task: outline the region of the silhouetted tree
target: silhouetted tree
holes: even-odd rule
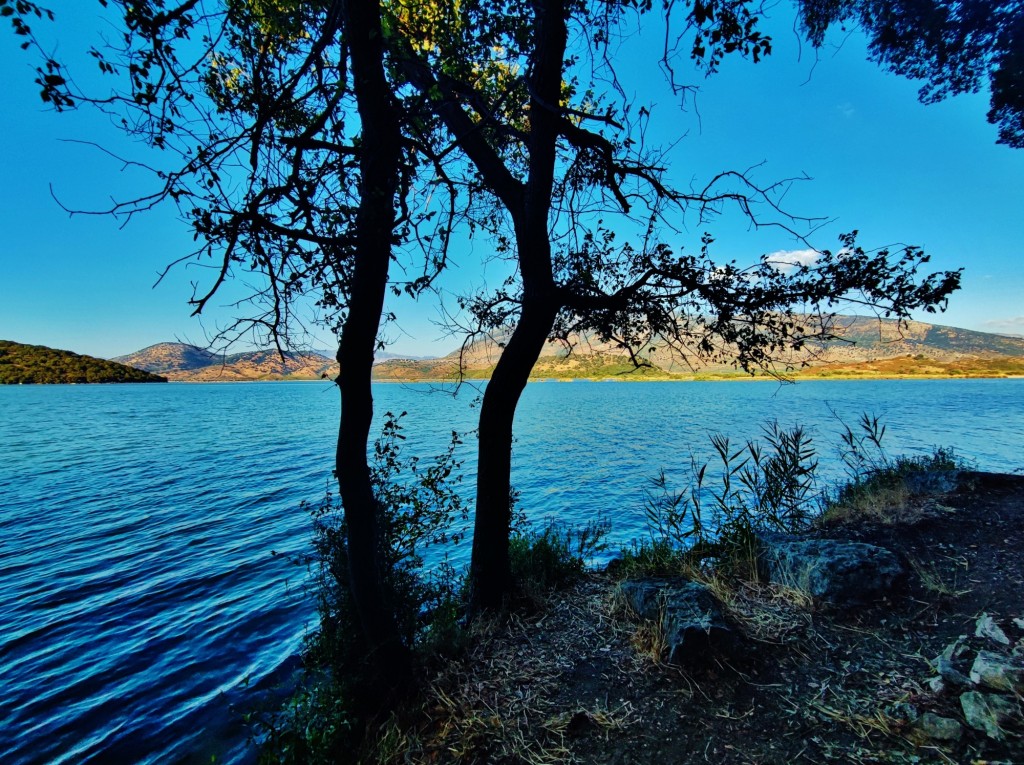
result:
[[[404,101],[386,73],[383,43],[386,37],[377,0],[186,0],[172,5],[160,0],[109,0],[104,3],[119,34],[108,45],[88,51],[112,86],[105,93],[79,91],[62,62],[47,55],[28,24],[30,17],[50,15],[30,3],[2,1],[3,12],[12,9],[16,33],[44,56],[38,77],[43,99],[61,111],[88,104],[112,115],[127,134],[156,150],[164,165],[150,167],[160,182],[153,194],[116,204],[107,213],[128,218],[166,200],[173,201],[192,226],[199,246],[180,261],[212,265],[213,278],[193,294],[194,313],[201,313],[227,280],[246,274],[257,289],[247,298],[252,310],[218,335],[231,341],[249,331],[282,351],[303,328],[295,305],[312,299],[339,336],[341,409],[335,466],[347,529],[349,571],[346,579],[381,696],[409,681],[411,663],[383,583],[380,531],[382,509],[374,493],[367,457],[368,434],[372,419],[371,371],[387,289],[415,294],[429,285],[445,263],[446,243],[422,246],[424,265],[405,281],[389,282],[389,269],[401,243],[417,237],[432,241],[435,225],[447,226],[455,211],[436,217],[427,204],[411,210],[408,201],[415,185],[421,156],[433,156],[429,114]]]
[[[991,94],[988,121],[998,127],[998,142],[1017,148],[1024,147],[1024,10],[1019,3],[994,0],[971,0],[965,3],[945,0],[798,0],[799,12],[808,39],[818,48],[822,45],[829,27],[839,24],[859,27],[868,36],[870,57],[889,71],[906,77],[926,81],[919,93],[922,103],[933,103],[952,95],[977,92],[987,85]]]
[[[711,261],[705,238],[700,256],[680,255],[658,241],[658,225],[688,213],[703,221],[732,204],[755,225],[793,226],[798,222],[778,207],[786,182],[760,187],[744,173],[723,172],[694,192],[671,188],[661,155],[642,144],[649,110],[613,105],[593,72],[617,83],[607,44],[653,8],[555,0],[524,0],[512,3],[462,2],[435,19],[393,17],[391,46],[399,68],[433,109],[472,164],[472,183],[490,194],[508,225],[495,212],[488,220],[500,248],[513,255],[518,273],[495,292],[464,300],[481,332],[501,329],[504,349],[485,390],[480,417],[476,510],[471,575],[473,609],[499,608],[513,587],[509,564],[511,447],[514,410],[546,340],[568,340],[586,330],[627,349],[638,366],[652,343],[686,348],[699,358],[727,352],[743,369],[768,368],[785,352],[802,347],[809,338],[830,338],[829,308],[849,298],[902,318],[915,308],[934,308],[959,284],[956,271],[915,280],[915,272],[928,258],[914,247],[893,258],[887,250],[868,254],[849,236],[838,253],[823,252],[816,264],[788,270],[764,259],[751,269]],[[692,58],[712,73],[726,54],[739,53],[757,61],[772,44],[756,30],[756,14],[746,2],[696,2],[677,20],[664,8],[659,21],[689,29]],[[621,227],[639,229],[640,245],[615,245],[614,226],[599,219],[618,213]]]
[[[704,0],[685,6],[674,20],[671,6],[588,3],[578,0],[472,0],[455,4],[382,4],[383,23],[366,22],[359,32],[377,38],[367,56],[388,63],[382,79],[373,64],[376,90],[348,84],[361,76],[345,25],[355,23],[342,3],[253,0],[226,4],[189,0],[171,9],[152,3],[121,3],[126,29],[123,57],[116,63],[94,51],[102,71],[129,75],[131,91],[92,101],[103,108],[127,107],[134,117],[126,127],[161,149],[177,147],[188,162],[169,174],[159,197],[171,197],[189,211],[205,256],[217,256],[221,271],[210,292],[195,297],[198,311],[235,266],[263,272],[268,288],[254,297],[268,311],[250,322],[277,339],[288,325],[290,300],[314,290],[323,309],[349,315],[342,332],[353,332],[354,361],[366,369],[366,323],[352,323],[357,272],[377,287],[387,276],[386,262],[358,270],[363,244],[376,254],[427,226],[434,236],[418,236],[428,256],[424,275],[405,286],[415,294],[440,270],[457,219],[464,213],[517,262],[517,275],[493,294],[465,300],[479,330],[509,329],[508,342],[485,393],[481,416],[472,581],[475,608],[499,607],[510,588],[508,552],[512,423],[519,398],[545,341],[589,330],[630,350],[637,364],[651,343],[670,343],[706,356],[726,347],[743,368],[769,367],[779,354],[829,333],[829,309],[848,296],[902,317],[915,307],[935,307],[958,284],[956,272],[914,280],[926,257],[919,251],[865,253],[849,238],[838,253],[823,253],[817,264],[788,271],[763,260],[751,269],[711,261],[706,238],[699,256],[677,254],[660,241],[659,228],[689,214],[702,221],[733,204],[756,225],[796,226],[778,205],[787,183],[760,186],[744,173],[723,172],[695,191],[673,189],[661,156],[642,141],[651,111],[613,103],[617,81],[609,42],[644,15],[687,30],[692,58],[710,73],[732,52],[758,60],[772,45],[757,29],[758,6],[743,0]],[[441,225],[414,219],[405,203],[422,161],[448,202]],[[45,97],[61,109],[76,104],[58,62],[48,60],[39,73]],[[365,157],[368,124],[351,125],[354,103],[363,119],[380,119],[381,162]],[[377,323],[380,303],[358,300],[360,321]],[[436,136],[435,119],[444,125],[455,146],[448,147]],[[361,416],[350,448],[366,448]],[[616,245],[616,229],[636,234],[634,244]],[[156,200],[145,199],[114,211],[130,214]],[[216,109],[196,107],[197,95],[213,98]],[[614,225],[596,222],[614,212],[623,217]],[[662,60],[670,74],[671,33]],[[339,447],[339,479],[348,460]],[[392,212],[368,209],[376,201]],[[352,480],[366,488],[358,469]]]

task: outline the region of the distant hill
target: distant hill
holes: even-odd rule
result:
[[[817,377],[906,376],[1001,376],[1024,373],[1024,339],[913,321],[901,327],[893,320],[851,316],[838,318],[840,339],[785,360],[798,370],[803,360],[810,365],[798,375]],[[182,381],[285,380],[335,378],[338,364],[324,352],[286,353],[284,359],[275,351],[258,351],[218,355],[198,347],[179,343],[161,343],[114,360]],[[659,348],[648,354],[653,366],[636,370],[623,350],[587,337],[576,337],[571,354],[558,342],[546,345],[531,376],[535,379],[615,378],[628,375],[634,379],[672,379],[737,376],[737,370],[728,363],[705,364],[697,358]],[[502,351],[499,341],[478,341],[461,352],[457,351],[440,358],[411,358],[380,351],[374,370],[375,379],[388,381],[455,380],[462,362],[462,374],[469,379],[488,379]]]
[[[825,377],[902,376],[1000,376],[1024,374],[1024,339],[914,321],[901,326],[895,321],[871,317],[847,316],[837,317],[839,339],[808,348],[808,352],[785,359],[797,371],[805,361],[807,366],[798,376]],[[647,355],[653,366],[636,370],[623,349],[585,337],[574,337],[572,353],[559,343],[546,344],[531,376],[535,379],[615,378],[628,375],[634,379],[674,379],[698,377],[731,377],[739,374],[731,364],[700,362],[696,357],[660,348]],[[420,379],[445,380],[457,377],[461,357],[463,375],[469,379],[487,379],[502,352],[498,341],[480,341],[440,359],[417,361],[385,361],[374,370],[378,379],[410,381]],[[901,360],[878,365],[882,360]]]
[[[37,345],[20,344],[12,341],[0,340],[0,384],[46,384],[167,382],[167,378],[146,372],[128,365]]]
[[[162,374],[175,381],[228,381],[306,379],[320,379],[323,375],[336,376],[337,365],[333,360],[314,352],[288,352],[282,357],[275,351],[265,350],[219,355],[193,345],[168,342],[154,345],[128,355],[116,357],[115,361]]]
[[[153,345],[131,354],[115,357],[112,361],[128,365],[154,373],[173,375],[177,373],[197,370],[218,362],[220,357],[204,349],[191,345],[174,342],[166,342]]]
[[[174,342],[158,343],[130,354],[116,357],[115,361],[164,375],[174,381],[245,381],[268,380],[313,380],[337,377],[338,365],[332,354],[326,351],[286,352],[283,357],[275,350],[261,350],[219,355],[197,346]],[[388,363],[409,358],[395,353],[378,352],[375,364]]]

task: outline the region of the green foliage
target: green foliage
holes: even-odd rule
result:
[[[847,470],[848,480],[824,493],[820,500],[822,522],[871,518],[884,521],[897,519],[912,497],[944,488],[953,476],[965,467],[964,461],[956,455],[952,449],[938,447],[930,455],[889,457],[882,443],[886,429],[877,416],[863,414],[856,428],[843,423],[841,457]]]
[[[413,648],[430,630],[430,615],[443,615],[459,595],[458,576],[445,564],[433,575],[424,574],[424,555],[430,549],[438,556],[443,546],[460,542],[466,531],[455,525],[467,522],[467,512],[456,488],[461,481],[460,464],[453,455],[461,440],[453,431],[447,451],[426,465],[417,456],[406,458],[401,453],[402,431],[401,420],[405,413],[396,416],[388,412],[380,439],[375,442],[371,472],[375,494],[381,507],[379,522],[381,570],[388,598],[398,617],[400,630],[407,645]],[[352,609],[348,594],[348,555],[346,526],[341,506],[330,495],[313,511],[315,553],[319,563],[317,588],[320,598],[321,630],[317,646],[324,663],[349,673],[353,640]],[[357,646],[356,655],[364,654],[363,647]]]
[[[890,72],[924,82],[918,94],[922,103],[933,103],[958,94],[988,90],[990,98],[989,122],[998,127],[998,142],[1017,148],[1024,147],[1024,63],[1020,4],[977,0],[967,3],[953,3],[942,0],[908,0],[880,3],[873,0],[801,0],[797,4],[806,36],[816,49],[825,45],[825,33],[830,26],[858,26],[867,37],[869,57]]]
[[[963,468],[963,462],[949,449],[938,448],[929,456],[889,458],[882,445],[886,429],[878,417],[864,414],[855,428],[842,423],[840,456],[849,476],[841,485],[819,489],[817,476],[818,462],[811,438],[801,426],[785,429],[773,422],[764,427],[762,440],[751,439],[736,447],[725,435],[715,434],[709,437],[718,459],[717,470],[690,455],[690,485],[682,491],[672,490],[663,471],[644,492],[644,506],[650,540],[638,540],[622,552],[617,568],[620,575],[687,575],[711,565],[720,572],[751,578],[757,577],[757,533],[765,529],[792,533],[817,522],[870,517],[894,520],[912,496],[948,489],[956,472]]]
[[[709,463],[699,463],[691,454],[690,463],[691,483],[684,491],[672,491],[663,470],[644,493],[644,507],[652,544],[635,545],[633,551],[623,553],[630,566],[652,565],[656,570],[670,569],[676,564],[671,561],[670,550],[685,551],[685,559],[680,565],[695,565],[706,559],[714,559],[719,567],[747,568],[753,565],[757,531],[763,529],[792,531],[807,525],[817,496],[815,474],[818,464],[811,438],[800,425],[787,430],[773,422],[763,427],[763,442],[752,438],[737,447],[723,434],[713,434],[710,439],[719,461],[717,486],[710,483]]]
[[[53,349],[43,346],[22,344],[0,340],[0,384],[62,384],[87,383],[166,382],[166,378],[124,365],[67,351]]]
[[[539,602],[546,592],[565,585],[581,576],[594,556],[607,548],[605,540],[610,530],[610,524],[603,516],[582,526],[568,527],[551,520],[537,532],[528,530],[513,535],[510,540],[509,552],[512,575],[522,594],[532,601]]]
[[[630,547],[622,550],[619,559],[615,561],[613,570],[614,574],[624,579],[647,576],[664,577],[689,575],[693,571],[694,557],[687,554],[687,550],[679,548],[668,537],[652,535],[650,540],[634,540]]]
[[[347,706],[343,692],[327,674],[310,675],[306,684],[295,692],[280,711],[264,717],[253,713],[246,714],[246,721],[261,731],[262,737],[258,762],[262,765],[325,763],[337,761],[335,757],[345,751],[345,744],[352,739],[354,719],[351,710]]]
[[[380,557],[385,593],[397,617],[402,639],[421,661],[460,650],[467,640],[463,624],[464,577],[443,556],[444,547],[461,541],[468,516],[456,489],[461,479],[454,449],[462,442],[453,431],[447,451],[430,461],[402,455],[402,416],[388,413],[373,452],[371,468],[375,496],[380,504]],[[255,720],[261,734],[263,762],[338,762],[355,744],[369,710],[364,700],[372,697],[371,647],[363,643],[349,587],[348,539],[343,509],[331,491],[311,511],[314,527],[311,586],[320,618],[319,630],[307,639],[306,661],[310,669],[307,680],[280,713]],[[424,555],[441,560],[430,573],[425,571]]]

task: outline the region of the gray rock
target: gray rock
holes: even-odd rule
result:
[[[731,651],[737,643],[736,634],[725,620],[721,604],[704,585],[678,578],[664,580],[650,579],[627,581],[619,585],[619,594],[632,610],[640,617],[660,624],[666,644],[666,661],[679,664],[698,664],[707,660],[714,651]]]
[[[892,589],[906,574],[905,568],[893,553],[880,547],[864,543],[822,539],[804,539],[789,535],[765,533],[759,536],[761,565],[770,580],[806,591],[813,596],[839,606],[862,604],[875,599]]]
[[[950,742],[958,740],[962,735],[963,730],[961,724],[953,719],[939,716],[931,712],[925,712],[916,723],[917,730],[926,737],[933,740]]]
[[[966,635],[962,635],[947,645],[933,663],[937,662],[941,658],[951,661],[966,653],[968,649],[967,642],[968,638]]]
[[[975,636],[987,638],[1004,645],[1010,645],[1011,641],[999,625],[987,613],[983,613],[976,622],[976,627]]]
[[[947,684],[941,675],[937,675],[937,676],[930,678],[927,682],[929,688],[934,694],[939,695],[944,694],[947,688]]]
[[[944,656],[939,656],[933,662],[933,667],[942,679],[951,685],[958,687],[964,687],[971,685],[971,679],[955,667],[951,661]]]
[[[970,671],[970,678],[973,683],[985,686],[996,691],[1007,691],[1017,693],[1024,693],[1024,664],[1018,659],[1004,656],[988,651],[979,651]]]
[[[1018,713],[1017,706],[1004,697],[975,691],[964,692],[960,697],[961,706],[967,723],[970,727],[985,732],[988,737],[998,740],[1002,740],[1004,736],[1003,725],[1014,719]]]

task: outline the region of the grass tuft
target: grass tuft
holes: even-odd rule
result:
[[[523,597],[532,605],[540,605],[552,590],[563,587],[581,577],[594,557],[606,549],[605,539],[610,531],[610,524],[603,516],[582,526],[570,527],[555,521],[550,521],[538,531],[527,531],[513,536],[510,541],[509,552],[512,575]]]

